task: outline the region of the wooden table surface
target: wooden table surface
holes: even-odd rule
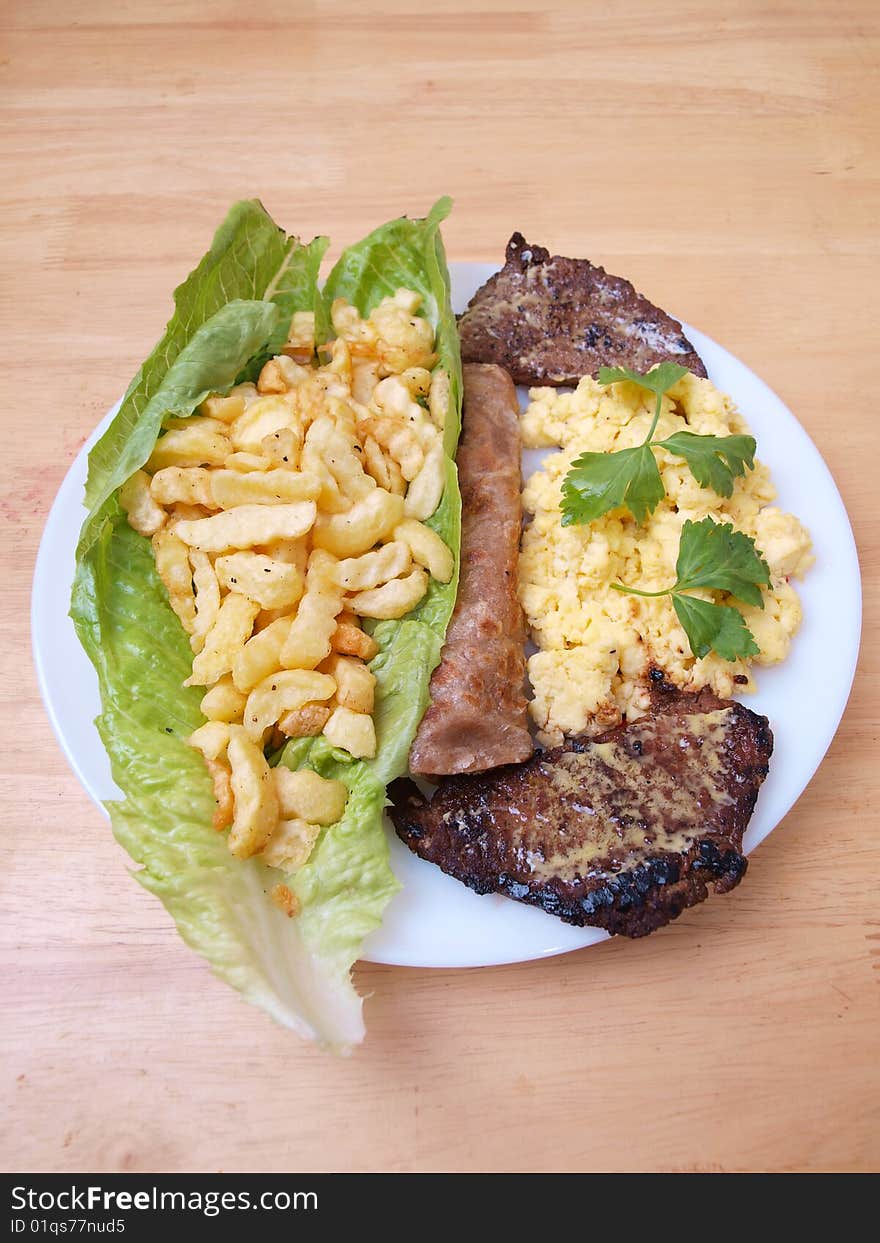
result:
[[[871,0],[698,0],[544,4],[537,0],[341,3],[6,0],[0,20],[2,333],[2,734],[2,1046],[4,1168],[64,1171],[568,1170],[866,1170],[880,1161],[878,1117],[878,661],[875,634],[878,576],[876,360],[880,29]],[[367,1042],[350,1060],[334,1060],[299,1042],[216,980],[178,938],[161,905],[128,878],[124,853],[70,771],[48,726],[32,669],[27,622],[32,565],[49,505],[78,448],[162,332],[172,287],[191,268],[231,200],[256,194],[290,231],[331,234],[334,249],[401,211],[418,214],[445,191],[456,200],[444,237],[453,259],[497,259],[511,230],[606,265],[737,353],[789,403],[828,461],[852,517],[864,574],[866,617],[860,669],[845,718],[820,772],[783,824],[753,858],[746,884],[643,942],[614,941],[550,961],[464,972],[358,967],[369,1027]]]

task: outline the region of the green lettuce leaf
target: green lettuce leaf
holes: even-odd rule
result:
[[[280,313],[277,326],[264,350],[257,354],[239,376],[239,380],[256,380],[265,362],[280,352],[285,344],[294,312],[310,310],[315,314],[316,340],[321,341],[326,339],[329,323],[323,297],[318,284],[318,275],[321,262],[330,240],[325,237],[317,237],[307,245],[299,244],[288,251],[279,270],[262,296],[276,305]]]
[[[407,770],[409,749],[429,701],[429,684],[432,671],[439,662],[443,641],[433,628],[422,621],[406,618],[399,621],[383,621],[374,629],[373,636],[381,650],[369,665],[376,678],[374,718],[377,737],[377,757],[368,763],[383,786]]]
[[[317,292],[317,272],[327,241],[318,238],[307,248],[285,237],[256,202],[233,206],[205,259],[175,294],[175,313],[162,340],[133,381],[114,422],[92,451],[71,611],[77,632],[98,673],[102,706],[98,727],[123,799],[107,804],[116,837],[140,867],[135,878],[164,902],[185,940],[210,962],[215,972],[280,1022],[334,1050],[345,1051],[363,1038],[362,1004],[349,974],[365,936],[379,924],[384,907],[396,889],[382,820],[386,782],[405,768],[409,746],[427,702],[429,680],[455,596],[454,587],[436,593],[409,619],[376,626],[380,652],[376,659],[378,756],[373,761],[357,761],[320,738],[288,743],[281,761],[295,768],[304,764],[344,781],[350,792],[344,819],[324,830],[306,867],[285,880],[300,898],[301,913],[289,921],[266,896],[284,874],[253,860],[235,860],[211,825],[215,802],[204,763],[184,741],[202,721],[199,689],[181,686],[191,669],[192,649],[157,576],[150,543],[131,529],[118,503],[117,488],[149,458],[166,415],[188,416],[209,391],[222,391],[257,367],[285,339],[294,310],[315,309],[318,340],[326,339],[328,301]],[[438,227],[449,206],[440,203],[425,221],[395,222],[370,237],[395,234],[394,289],[403,283],[423,293],[438,334],[438,350],[452,380],[446,443],[453,449],[460,425],[460,372],[455,325]],[[460,516],[455,470],[450,451],[447,492],[432,522],[457,553]],[[360,276],[360,293],[377,301],[386,291],[370,293],[372,275]],[[367,240],[354,250],[381,263]]]
[[[165,414],[188,415],[201,400],[199,380],[213,380],[213,368],[223,377],[238,359],[238,370],[214,390],[229,388],[249,361],[273,340],[285,339],[294,310],[315,310],[320,328],[324,325],[323,303],[317,288],[317,271],[328,241],[317,237],[308,247],[283,233],[256,200],[235,203],[217,232],[206,256],[174,293],[174,313],[162,338],[130,384],[115,419],[91,451],[84,501],[94,520],[85,523],[79,549],[82,554],[99,529],[93,518],[106,500],[148,458]],[[214,341],[193,346],[194,339],[220,311],[223,315],[214,329]],[[180,355],[189,345],[188,358],[175,370]],[[202,376],[191,374],[193,366],[205,368]],[[260,339],[248,341],[248,332]],[[252,305],[235,309],[238,302]],[[172,405],[164,405],[167,393]]]
[[[288,744],[280,760],[293,770],[308,766],[326,778],[344,781],[350,793],[343,819],[323,832],[306,865],[285,881],[301,901],[302,911],[295,922],[304,942],[330,979],[335,979],[337,988],[349,979],[349,969],[358,954],[363,939],[380,924],[385,904],[400,887],[390,870],[388,844],[383,825],[385,786],[366,761],[355,761],[347,752],[333,747],[322,737]],[[338,971],[338,964],[347,963],[344,975]]]
[[[450,398],[444,428],[444,446],[447,458],[446,485],[441,504],[427,523],[456,553],[456,571],[449,585],[432,580],[427,594],[408,618],[425,624],[442,640],[456,600],[461,521],[461,501],[454,458],[461,427],[461,403],[462,383],[458,331],[451,303],[449,275],[439,226],[451,210],[451,200],[446,196],[438,201],[424,219],[399,218],[383,225],[344,252],[326,280],[324,295],[327,313],[334,298],[343,297],[366,315],[383,299],[403,287],[420,293],[423,300],[421,310],[435,329],[438,364],[450,377]]]
[[[182,348],[150,399],[132,423],[125,402],[105,434],[92,450],[86,499],[93,507],[83,526],[77,554],[84,557],[100,529],[105,504],[125,481],[148,460],[166,416],[188,417],[211,391],[227,391],[233,384],[243,365],[266,343],[279,320],[279,310],[272,302],[235,300],[222,307],[195,331],[189,342]]]
[[[304,905],[300,917],[290,920],[265,896],[284,876],[255,860],[239,861],[229,853],[225,837],[212,829],[214,804],[211,783],[201,757],[184,740],[204,720],[199,709],[201,690],[180,685],[192,667],[192,651],[156,572],[150,542],[132,530],[114,497],[100,533],[77,572],[72,609],[80,638],[98,673],[103,706],[97,726],[109,755],[113,776],[126,798],[108,804],[115,836],[141,868],[134,877],[165,904],[187,944],[208,959],[216,973],[283,1024],[339,1052],[363,1039],[362,1003],[350,982],[350,969],[366,934],[379,924],[382,910],[397,886],[388,864],[388,845],[382,826],[384,785],[362,765],[335,764],[332,774],[345,781],[351,793],[343,820],[325,832],[308,866],[292,882]]]
[[[354,762],[345,752],[334,749],[323,738],[292,740],[283,750],[280,761],[293,769],[308,765],[325,776],[346,780],[351,791],[361,788],[381,791],[376,813],[381,817],[386,784],[407,770],[410,746],[429,701],[430,675],[438,663],[447,626],[456,599],[461,506],[454,455],[461,426],[461,369],[457,329],[449,292],[449,279],[439,227],[451,207],[449,199],[440,200],[424,220],[399,219],[384,225],[344,252],[329,276],[324,290],[327,318],[333,298],[344,297],[365,315],[384,298],[403,286],[423,294],[422,308],[435,330],[439,362],[450,377],[450,398],[444,429],[444,445],[447,453],[446,486],[439,508],[428,522],[456,553],[456,574],[448,586],[433,582],[421,604],[406,619],[379,622],[371,631],[380,649],[370,666],[376,678],[374,719],[377,736],[377,755],[374,759]],[[327,919],[333,903],[311,905],[325,873],[335,874],[331,851],[338,849],[337,826],[320,840],[308,863],[290,883],[304,906],[300,918],[318,946],[335,935]]]
[[[202,721],[199,690],[181,687],[191,667],[192,651],[156,574],[150,543],[132,531],[118,505],[117,488],[148,459],[167,415],[189,415],[209,391],[223,391],[285,338],[294,310],[314,309],[319,330],[325,320],[316,277],[327,240],[318,238],[306,248],[282,233],[256,202],[234,206],[201,264],[175,294],[175,313],[163,338],[131,384],[116,419],[92,452],[85,500],[90,509],[80,542],[71,611],[79,636],[98,673],[102,703],[98,726],[124,799],[108,805],[115,834],[142,869],[135,876],[165,903],[187,942],[209,959],[216,972],[286,1025],[337,1050],[349,1047],[363,1038],[362,1003],[350,983],[350,969],[366,933],[377,924],[394,886],[381,819],[385,789],[370,772],[351,773],[346,817],[323,835],[311,875],[297,883],[310,888],[300,918],[289,922],[265,896],[282,875],[253,860],[243,864],[229,854],[224,838],[212,831],[213,797],[205,766],[184,740]],[[333,925],[333,937],[321,939],[320,929]]]

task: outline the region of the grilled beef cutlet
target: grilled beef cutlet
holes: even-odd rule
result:
[[[521,447],[517,396],[509,374],[495,365],[464,365],[463,431],[456,459],[462,498],[462,527],[459,588],[455,610],[448,628],[440,662],[430,681],[431,703],[421,723],[410,753],[411,772],[431,776],[479,771],[527,759],[534,747],[528,728],[525,691],[525,620],[517,595],[517,574],[521,525]]]
[[[482,894],[498,892],[542,908],[572,924],[597,926],[632,938],[645,935],[675,919],[687,908],[706,899],[710,882],[718,894],[734,889],[747,870],[741,842],[767,770],[773,743],[767,718],[704,691],[695,696],[661,690],[650,714],[590,740],[578,739],[484,775],[450,777],[441,781],[429,802],[410,780],[396,781],[390,789],[392,819],[400,837],[414,852]]]
[[[514,233],[507,246],[505,266],[477,291],[459,321],[462,359],[467,362],[497,363],[507,369],[517,385],[575,385],[583,375],[597,375],[600,366],[626,366],[643,374],[656,364],[669,359],[705,378],[705,366],[683,332],[681,324],[638,293],[628,280],[611,275],[588,261],[550,255],[545,248],[528,244],[520,233]]]

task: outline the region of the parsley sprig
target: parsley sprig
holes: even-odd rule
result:
[[[648,592],[617,583],[611,585],[620,592],[648,598],[671,596],[675,612],[686,634],[693,654],[700,659],[712,650],[728,661],[758,655],[760,651],[739,610],[729,605],[716,604],[684,593],[701,588],[727,592],[747,604],[763,609],[762,587],[770,584],[769,567],[752,539],[728,524],[720,524],[708,517],[699,522],[688,520],[683,525],[676,568],[677,582],[662,591]]]
[[[721,496],[730,497],[735,478],[754,468],[755,440],[751,436],[735,435],[722,437],[680,431],[661,441],[652,441],[661,412],[663,396],[686,374],[687,368],[665,361],[644,376],[626,367],[600,368],[598,382],[605,385],[628,380],[656,394],[655,411],[647,436],[641,445],[611,453],[584,452],[573,462],[562,485],[562,526],[589,523],[612,509],[625,505],[641,524],[666,495],[652,448],[661,447],[676,456],[683,458],[700,486],[711,488]]]

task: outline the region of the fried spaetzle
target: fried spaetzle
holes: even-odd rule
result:
[[[376,678],[367,666],[380,650],[361,620],[401,618],[420,603],[432,578],[446,584],[454,573],[454,553],[424,523],[438,507],[445,483],[441,409],[448,394],[448,377],[436,364],[433,329],[420,312],[420,296],[402,288],[363,316],[340,298],[331,307],[335,340],[315,354],[314,316],[297,313],[283,351],[265,363],[256,381],[207,396],[191,418],[169,418],[145,468],[133,475],[120,494],[131,526],[152,540],[157,569],[195,652],[188,684],[206,688],[200,707],[207,720],[189,739],[205,758],[217,801],[215,828],[227,832],[230,852],[243,859],[255,856],[290,873],[304,865],[324,828],[342,818],[347,788],[311,772],[269,767],[265,749],[288,738],[323,737],[357,759],[372,759],[378,750],[373,711]]]

